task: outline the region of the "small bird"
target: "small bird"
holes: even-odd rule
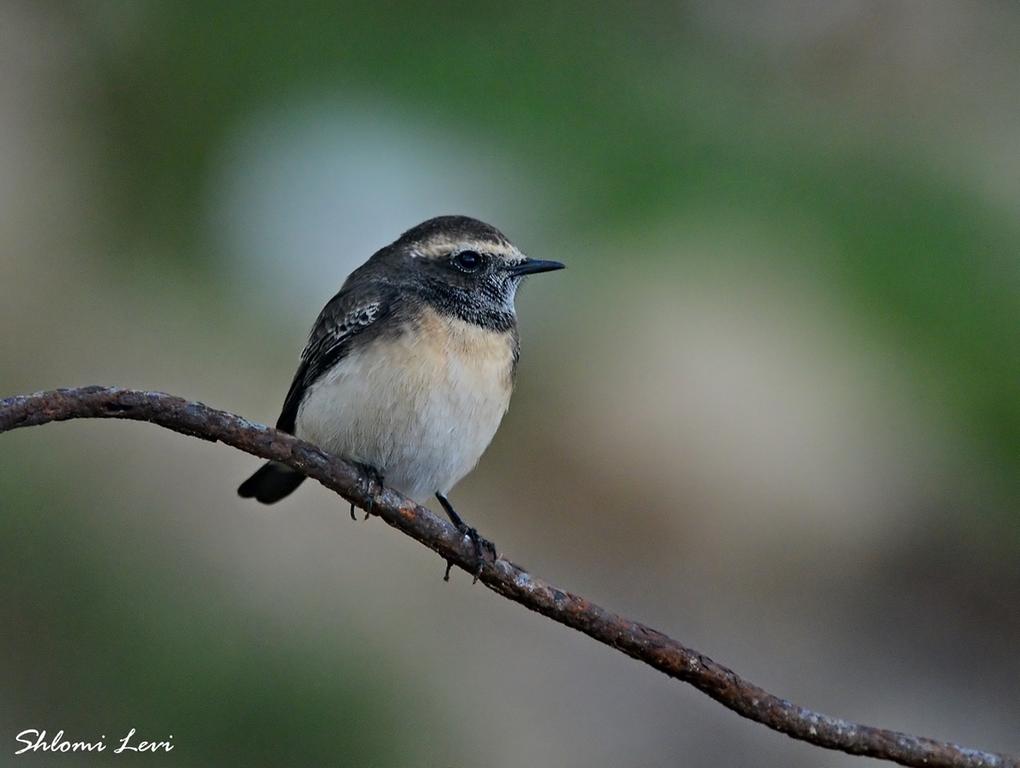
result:
[[[275,427],[365,467],[381,481],[421,504],[434,494],[457,529],[472,539],[481,569],[482,547],[493,547],[461,520],[446,495],[477,463],[493,437],[509,405],[520,351],[514,298],[524,276],[562,269],[563,263],[527,258],[495,227],[465,216],[440,216],[419,224],[379,251],[350,275],[338,293],[327,303],[314,324]],[[268,462],[239,487],[238,494],[270,505],[291,494],[306,477],[281,463]]]

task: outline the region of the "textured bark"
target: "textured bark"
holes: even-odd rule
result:
[[[954,768],[1020,768],[1020,758],[966,748],[950,743],[865,725],[821,714],[770,694],[710,658],[645,625],[616,614],[538,578],[502,557],[485,561],[479,579],[487,588],[692,686],[738,714],[787,735],[821,747],[916,766]],[[312,477],[350,502],[372,513],[466,571],[473,572],[474,546],[451,525],[391,489],[378,487],[360,468],[289,435],[220,410],[163,393],[94,386],[45,392],[0,400],[0,431],[78,418],[119,418],[151,422],[176,432],[226,444],[259,457],[282,462]]]

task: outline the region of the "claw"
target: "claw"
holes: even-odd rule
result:
[[[497,558],[495,546],[492,542],[479,535],[476,529],[464,525],[458,527],[458,531],[473,543],[475,557],[474,568],[471,572],[473,577],[472,584],[476,584],[482,573],[486,560],[486,554],[490,555],[493,561]],[[454,564],[452,560],[447,560],[443,580],[449,582],[452,568]]]
[[[492,559],[496,560],[496,551],[493,543],[479,535],[476,529],[467,525],[459,516],[453,508],[448,499],[442,493],[436,493],[437,498],[453,524],[461,535],[468,537],[474,547],[475,559],[472,584],[477,583],[485,564],[485,552],[491,553]],[[444,581],[449,581],[449,576],[452,565],[452,561],[447,561],[446,571],[444,575]]]
[[[462,535],[466,536],[471,542],[474,548],[475,559],[474,568],[472,572],[473,579],[472,584],[476,584],[485,566],[486,552],[490,552],[495,560],[495,547],[492,542],[479,535],[476,529],[462,524],[458,529]],[[447,576],[449,572],[449,565],[448,563]]]
[[[375,496],[382,491],[384,485],[383,476],[376,468],[366,464],[358,463],[358,465],[368,477],[369,485],[367,493],[369,499],[363,520],[368,520],[373,513]],[[356,520],[353,502],[351,505],[351,514],[352,520]]]

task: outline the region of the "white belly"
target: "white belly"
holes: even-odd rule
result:
[[[386,484],[421,502],[437,492],[446,493],[475,466],[494,435],[509,404],[516,342],[510,334],[498,334],[460,321],[443,318],[429,311],[420,326],[395,338],[378,338],[364,347],[355,349],[309,390],[297,413],[295,434],[337,455],[373,466],[383,474]]]

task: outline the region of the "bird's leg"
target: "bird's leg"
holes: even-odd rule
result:
[[[467,525],[454,509],[444,494],[437,492],[436,497],[453,524],[462,535],[466,535],[471,541],[474,547],[476,559],[473,583],[477,582],[478,578],[481,573],[484,563],[484,557],[486,552],[490,553],[494,560],[496,556],[496,551],[493,543],[479,535],[476,529]],[[444,576],[444,581],[449,581],[449,576],[452,565],[452,561],[447,561],[447,567]]]
[[[384,483],[383,477],[380,471],[373,466],[359,462],[351,462],[358,466],[369,479],[369,503],[363,519],[367,520],[372,513],[375,494],[382,490]],[[356,520],[354,503],[352,502],[350,506],[350,511],[352,520]]]

